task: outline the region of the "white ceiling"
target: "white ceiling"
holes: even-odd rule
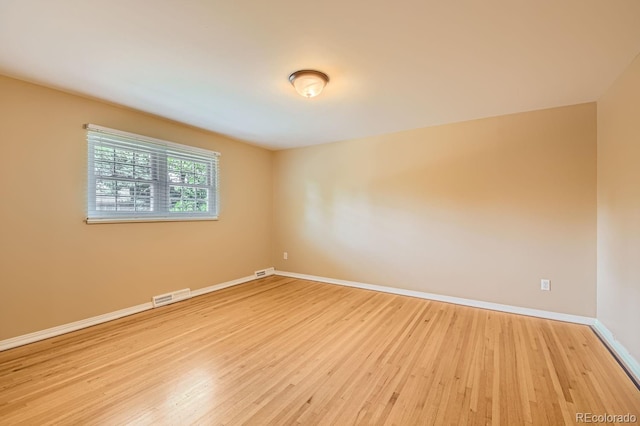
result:
[[[597,100],[640,51],[640,0],[342,0],[0,0],[0,73],[113,102],[275,149],[329,142],[496,115]],[[286,77],[300,68],[315,68],[328,74],[332,80],[319,98],[305,99],[296,94]]]

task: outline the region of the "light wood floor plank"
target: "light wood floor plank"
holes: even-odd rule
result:
[[[304,424],[343,425],[347,424],[430,425],[551,425],[574,424],[578,412],[640,415],[640,393],[589,327],[400,296],[274,276],[0,353],[0,424]]]

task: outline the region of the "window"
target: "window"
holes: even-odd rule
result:
[[[88,124],[86,125],[88,146],[88,223],[120,221],[177,220],[195,220],[218,219],[218,153]]]

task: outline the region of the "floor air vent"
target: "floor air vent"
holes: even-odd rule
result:
[[[162,306],[182,300],[187,299],[191,297],[190,289],[188,288],[173,292],[156,296],[153,297],[153,306],[156,307]]]
[[[273,267],[265,269],[262,270],[256,271],[255,272],[255,277],[257,278],[261,278],[266,276],[273,275],[275,271]]]

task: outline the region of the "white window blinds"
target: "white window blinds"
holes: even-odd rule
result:
[[[87,123],[88,159],[88,222],[117,221],[178,220],[216,219],[218,215],[218,153],[210,151],[93,125]]]

